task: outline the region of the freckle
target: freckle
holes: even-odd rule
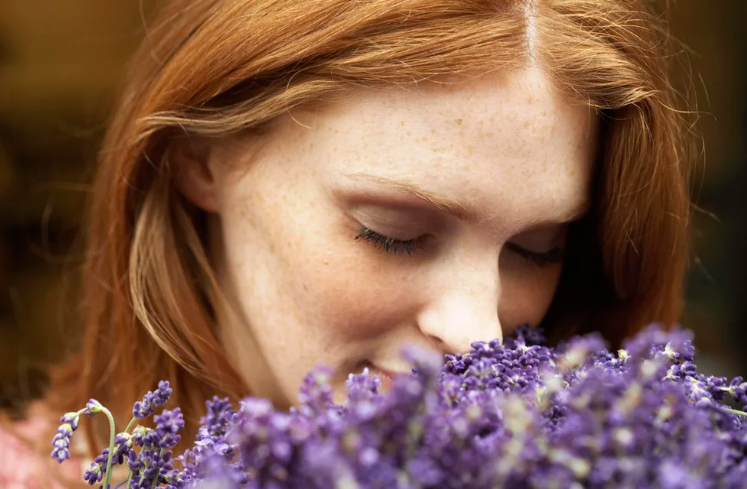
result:
[[[323,260],[323,264],[326,265],[330,264],[329,263],[329,261],[327,260]]]
[[[411,136],[411,132],[409,131],[407,131],[406,134],[407,136]]]
[[[474,150],[472,146],[469,146],[467,147],[468,155],[472,155]]]
[[[525,122],[524,122],[523,126],[524,128],[528,128],[529,126],[529,122],[527,121]]]
[[[303,288],[305,292],[308,292],[308,286],[305,284],[303,284]]]
[[[456,122],[457,122],[458,125],[462,125],[463,119],[459,118],[458,118]]]
[[[430,133],[435,135],[436,133],[435,129],[431,129]]]
[[[400,125],[403,126],[405,125],[404,121],[402,121],[404,120],[400,121]]]

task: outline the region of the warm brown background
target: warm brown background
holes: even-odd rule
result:
[[[44,385],[43,366],[58,359],[75,344],[76,318],[75,276],[80,263],[79,224],[89,184],[91,169],[118,81],[126,70],[126,60],[142,37],[156,0],[0,0],[0,408],[36,395]],[[688,307],[682,324],[695,330],[701,365],[709,373],[724,375],[747,373],[747,326],[744,321],[747,316],[747,233],[743,227],[747,217],[747,120],[747,35],[747,0],[680,0],[669,8],[673,32],[692,49],[693,80],[698,95],[706,157],[697,178],[696,195],[698,203],[707,213],[696,215],[693,239],[699,259],[689,278]]]

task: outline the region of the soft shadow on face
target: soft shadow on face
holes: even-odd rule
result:
[[[221,325],[226,347],[258,396],[269,397],[279,404],[296,402],[298,388],[306,372],[321,362],[336,369],[334,384],[336,401],[344,397],[346,376],[369,364],[389,372],[410,371],[399,355],[401,347],[412,342],[442,352],[468,351],[471,341],[501,338],[520,323],[538,324],[547,312],[560,277],[568,224],[561,223],[582,213],[590,195],[598,132],[597,120],[587,107],[563,102],[540,71],[532,69],[503,75],[493,74],[456,85],[421,84],[417,89],[392,88],[354,92],[345,101],[316,112],[297,111],[282,118],[262,142],[261,151],[252,150],[249,143],[224,143],[209,154],[215,185],[211,254],[224,289],[234,298],[240,314]],[[547,263],[538,263],[535,255],[548,252]]]

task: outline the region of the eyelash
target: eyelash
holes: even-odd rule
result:
[[[357,240],[362,239],[369,242],[375,247],[383,250],[388,253],[397,254],[402,254],[406,252],[410,257],[418,248],[423,249],[422,245],[425,238],[424,236],[409,240],[398,240],[381,234],[364,227],[358,236],[353,239]]]
[[[375,247],[391,254],[400,254],[407,253],[409,257],[418,249],[424,249],[423,244],[425,240],[424,236],[409,240],[399,240],[381,234],[364,227],[359,234],[353,239],[357,240],[361,239],[369,242]],[[525,260],[538,267],[545,267],[563,262],[564,252],[561,248],[556,248],[546,253],[534,253],[511,245],[512,250],[521,255]]]

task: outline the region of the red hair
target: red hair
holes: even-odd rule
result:
[[[171,0],[138,51],[100,152],[87,226],[87,252],[82,286],[83,344],[79,353],[53,372],[51,398],[60,412],[78,409],[92,396],[111,408],[120,422],[129,419],[132,403],[161,379],[170,380],[189,427],[185,439],[191,441],[206,398],[215,393],[237,399],[251,393],[225,355],[217,333],[224,302],[207,258],[203,213],[186,202],[175,189],[168,151],[178,138],[193,135],[221,136],[258,132],[290,108],[332,102],[357,86],[403,85],[435,77],[526,66],[532,56],[569,98],[581,100],[601,115],[604,127],[592,213],[570,229],[569,254],[554,301],[542,325],[554,340],[591,330],[602,332],[614,345],[649,322],[676,323],[681,313],[684,281],[689,259],[688,227],[690,212],[691,135],[681,99],[670,83],[668,35],[662,21],[637,0],[543,0],[528,8],[529,2],[512,0],[317,0],[309,2],[272,0]],[[92,438],[106,439],[96,425]]]

